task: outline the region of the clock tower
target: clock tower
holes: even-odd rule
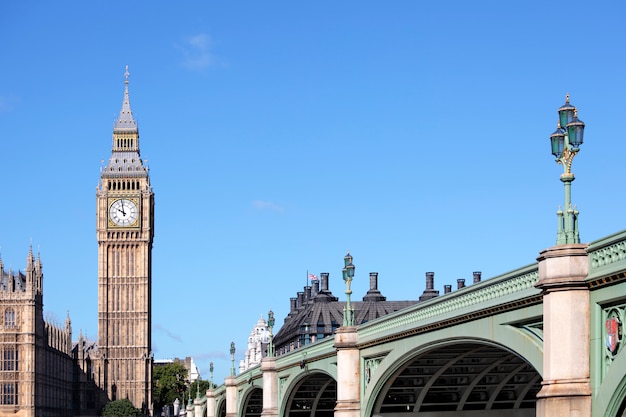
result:
[[[149,172],[140,157],[138,126],[132,115],[129,97],[129,74],[126,66],[124,96],[120,113],[114,125],[111,156],[101,173],[97,193],[98,287],[98,342],[99,362],[94,372],[95,382],[107,396],[109,400],[128,399],[146,414],[152,414],[151,296],[152,248],[154,232],[154,197],[150,183]]]

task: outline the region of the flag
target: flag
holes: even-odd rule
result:
[[[312,274],[309,273],[309,279],[312,280],[318,280],[318,277],[316,275]]]

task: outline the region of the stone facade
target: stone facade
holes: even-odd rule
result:
[[[140,157],[138,128],[131,111],[128,88],[128,70],[126,72],[124,97],[119,117],[114,126],[110,159],[102,171],[96,198],[97,212],[98,266],[98,356],[94,376],[96,384],[104,390],[110,400],[126,398],[145,413],[152,414],[152,390],[151,303],[152,247],[154,232],[154,197],[147,168]]]
[[[96,194],[98,254],[98,342],[88,341],[80,334],[77,343],[72,343],[71,321],[68,316],[63,326],[45,321],[43,313],[43,277],[41,260],[29,250],[25,272],[6,271],[0,259],[0,416],[37,417],[61,417],[79,415],[97,415],[106,402],[118,399],[128,399],[146,415],[152,415],[151,287],[151,257],[154,226],[154,198],[147,169],[140,157],[138,129],[130,107],[127,70],[123,103],[119,117],[114,125],[111,157],[102,171]]]
[[[73,345],[71,323],[69,315],[62,326],[43,319],[43,278],[42,263],[39,255],[36,260],[31,249],[28,254],[25,271],[6,271],[0,259],[0,416],[38,417],[53,416],[65,417],[80,414],[96,414],[98,390],[89,379],[81,367],[78,359],[85,356],[78,345]]]
[[[247,347],[244,358],[240,362],[239,371],[243,372],[252,367],[260,365],[262,358],[266,356],[267,350],[267,345],[269,341],[269,328],[265,319],[261,316],[251,331],[248,340]]]

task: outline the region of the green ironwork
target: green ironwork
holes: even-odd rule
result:
[[[210,388],[213,389],[213,378],[214,366],[213,362],[210,362],[210,381],[209,379],[210,384]]]
[[[353,279],[355,271],[355,267],[352,262],[353,258],[348,250],[347,254],[344,258],[344,268],[342,269],[343,279],[346,284],[346,289],[345,293],[347,298],[343,316],[343,326],[354,326],[354,309],[351,304],[351,283]]]
[[[567,94],[565,104],[558,109],[559,119],[556,130],[550,137],[552,153],[555,157],[557,163],[562,165],[564,170],[563,174],[561,174],[560,179],[564,184],[564,206],[557,211],[558,224],[557,239],[557,245],[564,244],[580,243],[578,224],[578,210],[571,204],[571,184],[575,179],[574,175],[571,171],[571,166],[574,158],[583,142],[584,123],[578,119],[577,110],[569,101],[569,94]]]
[[[271,309],[268,313],[268,318],[269,338],[267,352],[267,356],[270,357],[274,357],[273,333],[273,329],[275,322],[274,314],[272,310]]]
[[[234,358],[235,352],[235,345],[234,341],[232,341],[230,346],[231,362],[231,367],[230,374],[231,376],[235,376],[236,375],[235,370]]]
[[[358,326],[360,394],[361,415],[373,415],[376,398],[403,365],[428,352],[451,344],[485,342],[487,350],[494,346],[505,347],[502,359],[513,352],[523,358],[539,372],[543,372],[543,311],[541,290],[535,287],[538,279],[537,262],[485,280],[467,287],[462,291],[454,291]],[[589,243],[589,284],[591,312],[590,331],[590,379],[593,392],[591,417],[621,416],[621,406],[625,398],[626,382],[623,369],[626,362],[626,338],[623,324],[626,320],[626,230]],[[278,415],[285,415],[290,411],[284,409],[289,397],[312,375],[326,374],[337,381],[337,351],[334,338],[324,338],[297,351],[276,357],[276,366],[279,370],[276,395],[279,406]],[[258,366],[238,374],[237,409],[242,410],[248,397],[244,393],[251,381],[256,381],[254,386],[262,387],[262,372]],[[607,349],[607,319],[618,317],[621,323],[617,349]],[[222,385],[214,390],[216,408],[225,402],[226,386]],[[511,380],[505,374],[496,384],[504,384]],[[539,375],[527,381],[528,387],[541,379]],[[450,383],[458,384],[456,379]]]

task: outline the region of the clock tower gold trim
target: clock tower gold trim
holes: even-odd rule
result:
[[[118,196],[113,197],[108,197],[108,211],[109,215],[107,225],[108,228],[112,228],[116,229],[123,228],[139,228],[141,224],[141,197]],[[134,220],[128,224],[118,224],[114,219],[112,211],[112,207],[115,203],[120,201],[128,201],[132,203],[133,207],[132,206],[133,213],[128,213]]]

